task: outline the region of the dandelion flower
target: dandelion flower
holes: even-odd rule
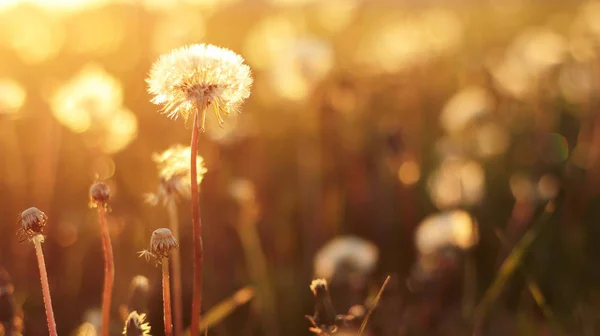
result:
[[[171,118],[176,118],[180,116],[187,120],[190,113],[197,109],[202,121],[200,128],[204,129],[205,123],[205,109],[212,104],[218,124],[223,124],[221,113],[228,115],[237,113],[241,104],[250,94],[250,88],[253,81],[249,66],[244,63],[244,58],[230,50],[207,44],[196,44],[176,49],[167,54],[161,56],[152,66],[147,80],[149,93],[155,96],[150,100],[155,104],[163,106],[163,112]]]
[[[158,190],[156,194],[148,194],[145,200],[154,206],[160,202],[166,205],[171,201],[175,201],[181,198],[189,199],[191,192],[191,175],[190,166],[191,148],[178,144],[172,146],[163,152],[153,154],[153,160],[157,165],[161,182]],[[207,171],[202,156],[196,154],[197,174],[198,185],[202,180],[204,175]]]
[[[230,50],[206,44],[196,44],[176,49],[162,56],[152,65],[147,81],[149,93],[153,95],[152,102],[163,107],[163,112],[171,118],[183,117],[186,121],[190,114],[193,113],[193,122],[190,153],[190,175],[193,231],[194,243],[194,282],[192,300],[191,325],[196,326],[199,322],[202,297],[202,275],[203,271],[202,246],[202,226],[200,216],[197,160],[195,156],[197,154],[199,130],[205,131],[206,113],[207,108],[212,105],[218,124],[223,126],[224,122],[221,114],[235,114],[244,100],[249,97],[253,80],[250,69],[244,62],[243,58]],[[192,327],[191,336],[198,336],[198,330]]]

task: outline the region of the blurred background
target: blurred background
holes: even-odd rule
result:
[[[146,203],[144,195],[158,190],[160,179],[152,156],[176,144],[189,145],[191,124],[167,118],[149,100],[144,79],[157,56],[188,43],[209,43],[232,49],[246,59],[256,77],[253,89],[239,116],[228,117],[222,130],[211,117],[198,147],[208,170],[201,185],[201,215],[204,226],[205,265],[203,313],[223,302],[232,310],[210,325],[209,335],[308,335],[315,302],[309,287],[312,278],[327,278],[335,311],[357,317],[338,333],[353,335],[387,274],[392,276],[366,330],[372,335],[600,335],[600,2],[572,1],[259,0],[0,0],[0,268],[0,334],[47,335],[34,248],[16,237],[18,214],[33,205],[49,215],[44,248],[59,335],[95,335],[99,330],[103,268],[102,245],[95,211],[89,208],[88,189],[96,179],[106,181],[112,189],[109,218],[116,268],[111,335],[120,335],[128,309],[147,313],[152,335],[163,335],[159,268],[138,258],[136,252],[147,248],[152,230],[169,225],[166,207]],[[183,278],[185,324],[189,324],[192,269],[190,200],[178,202]]]

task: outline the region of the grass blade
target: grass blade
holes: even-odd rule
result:
[[[362,323],[359,331],[358,336],[362,336],[363,334],[369,319],[377,305],[391,277],[388,275],[385,280],[374,300],[365,318]]]

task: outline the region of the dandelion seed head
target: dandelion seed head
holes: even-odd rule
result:
[[[57,87],[49,86],[50,97],[49,102],[53,114],[59,123],[76,133],[81,134],[88,146],[98,148],[103,152],[109,154],[119,152],[129,145],[137,135],[138,122],[134,113],[123,105],[123,86],[120,80],[109,73],[101,65],[91,63],[84,66],[81,70],[65,83]]]
[[[146,201],[151,204],[155,205],[159,202],[166,204],[170,201],[177,200],[181,198],[189,199],[191,195],[191,173],[190,169],[191,147],[177,144],[160,153],[155,153],[152,158],[157,165],[161,182],[158,190],[156,194],[150,194],[146,195]],[[204,175],[207,171],[203,159],[200,155],[196,155],[197,179],[199,185],[202,180]]]
[[[314,259],[314,272],[316,277],[332,280],[336,275],[347,274],[352,274],[369,275],[375,269],[379,256],[379,250],[373,243],[356,236],[349,235],[347,236],[340,236],[333,239],[320,248]]]
[[[110,189],[108,185],[102,182],[98,182],[93,184],[90,188],[90,199],[92,206],[96,206],[100,204],[106,204],[110,199]]]
[[[163,106],[163,112],[171,118],[183,117],[186,121],[191,111],[197,107],[200,111],[212,104],[219,123],[223,123],[219,113],[230,114],[236,114],[244,100],[249,97],[253,80],[249,66],[245,64],[242,57],[231,50],[207,44],[196,44],[176,49],[167,54],[161,55],[152,66],[147,81],[148,91],[153,97],[150,102]],[[207,106],[196,106],[203,103]]]
[[[132,278],[130,285],[130,292],[137,291],[141,291],[148,292],[150,288],[149,282],[148,278],[142,275],[137,275]]]
[[[123,331],[123,335],[128,336],[140,336],[149,335],[150,330],[151,328],[147,321],[145,322],[146,318],[146,314],[138,314],[137,311],[132,311],[127,318],[125,324]]]
[[[151,238],[150,247],[150,252],[158,258],[156,259],[168,258],[169,254],[172,249],[177,248],[178,244],[170,229],[166,228],[161,228],[154,231]]]
[[[31,239],[36,236],[40,235],[41,236],[46,225],[46,222],[48,218],[44,213],[35,207],[31,207],[23,211],[19,217],[18,223],[22,226],[17,233],[21,233],[21,236]]]

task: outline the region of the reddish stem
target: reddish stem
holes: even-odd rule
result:
[[[168,258],[163,258],[162,265],[162,277],[163,299],[163,306],[164,320],[165,336],[173,336],[173,326],[172,321],[170,285],[169,268],[169,263]]]
[[[47,273],[42,249],[40,240],[37,236],[33,240],[34,244],[39,268],[44,302],[47,320],[48,327],[50,336],[57,336],[57,332],[52,305],[50,293]]]
[[[200,315],[202,296],[203,253],[202,228],[200,217],[199,196],[197,173],[197,155],[199,132],[199,128],[198,119],[205,113],[206,99],[200,99],[197,103],[197,112],[194,116],[193,128],[192,129],[190,166],[191,178],[191,197],[192,209],[193,231],[194,253],[194,279],[192,303],[191,324],[190,328],[191,332],[191,336],[198,336],[199,330]]]
[[[101,203],[97,205],[99,221],[102,233],[102,241],[104,256],[104,283],[102,303],[102,325],[101,336],[109,336],[109,329],[111,306],[111,300],[114,281],[114,261],[111,240],[106,217],[106,209],[105,204]]]
[[[180,254],[178,249],[173,249],[171,252],[171,260],[173,276],[173,308],[174,330],[174,335],[178,336],[182,335],[183,322],[182,315],[182,311],[183,307],[182,302],[181,275],[181,269]],[[179,240],[179,234],[178,215],[176,203],[170,200],[167,206],[169,215],[170,228],[176,239]]]

